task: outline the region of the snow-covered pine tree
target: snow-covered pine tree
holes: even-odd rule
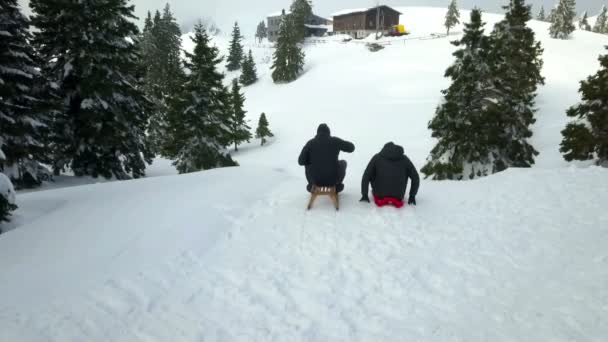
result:
[[[39,163],[47,160],[49,154],[44,141],[47,134],[49,118],[46,112],[41,89],[46,83],[39,71],[40,61],[29,41],[31,37],[29,30],[29,21],[21,12],[16,0],[2,0],[0,4],[0,139],[4,152],[3,171],[17,186],[26,187],[38,186],[41,182],[37,176],[37,167]]]
[[[577,160],[588,160],[595,159],[597,164],[608,168],[608,54],[599,57],[601,68],[596,74],[591,76],[585,81],[581,81],[580,91],[582,94],[582,102],[572,107],[567,111],[567,115],[577,119],[571,123],[561,132],[564,138],[562,142],[560,151],[564,154],[564,158],[568,161]]]
[[[306,29],[305,25],[307,21],[312,15],[312,6],[310,0],[293,0],[290,8],[291,14],[289,15],[294,24],[292,28],[295,41],[298,43],[302,42],[306,36]]]
[[[255,62],[251,50],[249,50],[248,56],[244,58],[242,69],[242,73],[240,77],[240,82],[245,86],[247,86],[257,82],[258,78],[257,73]]]
[[[31,0],[30,5],[34,13],[33,23],[39,31],[34,33],[34,40],[43,59],[43,73],[56,84],[58,99],[57,106],[61,112],[53,118],[55,132],[61,132],[62,140],[55,142],[54,165],[57,170],[69,165],[77,176],[87,175],[119,178],[140,177],[145,174],[146,162],[150,163],[152,157],[146,144],[147,112],[149,103],[139,89],[139,81],[136,76],[137,70],[138,28],[134,23],[133,6],[128,6],[126,0],[103,1],[53,2],[42,0]]]
[[[535,123],[535,99],[538,86],[545,83],[540,71],[543,65],[542,56],[543,51],[540,42],[536,41],[534,31],[526,25],[531,18],[531,8],[525,4],[525,0],[511,0],[509,6],[505,7],[506,13],[504,20],[496,24],[491,34],[492,50],[490,56],[496,85],[500,94],[497,104],[500,108],[499,115],[495,119],[503,129],[494,137],[499,143],[499,152],[495,159],[496,171],[509,167],[529,167],[534,164],[534,157],[539,154],[530,144],[528,140],[532,136],[531,125]]]
[[[596,19],[596,21],[593,27],[593,32],[600,33],[608,33],[608,8],[604,5],[601,10],[600,13]]]
[[[579,22],[579,28],[582,30],[587,31],[591,31],[591,27],[589,23],[588,22],[588,15],[587,11],[585,11],[582,16]]]
[[[269,127],[269,123],[266,117],[265,113],[262,113],[259,119],[257,128],[256,129],[256,138],[261,139],[261,143],[262,147],[267,141],[266,138],[269,138],[274,136],[270,130]]]
[[[210,44],[210,40],[204,27],[199,23],[194,29],[192,40],[195,45],[193,53],[186,53],[185,67],[190,70],[178,96],[170,100],[170,109],[168,117],[168,131],[163,150],[163,154],[172,159],[179,173],[186,173],[219,167],[236,165],[225,148],[230,142],[230,135],[229,116],[231,112],[229,101],[229,95],[223,84],[224,76],[216,70],[221,61],[218,49]]]
[[[537,20],[542,21],[546,21],[546,16],[544,6],[541,6],[541,8],[537,18]]]
[[[256,31],[256,38],[258,39],[259,43],[262,43],[263,39],[266,38],[267,38],[267,28],[265,22],[266,21],[261,21],[258,25]]]
[[[452,79],[452,83],[448,89],[443,91],[445,101],[437,108],[435,116],[429,124],[433,137],[439,140],[421,171],[428,177],[439,180],[447,179],[460,180],[481,177],[501,170],[501,166],[496,164],[498,150],[494,137],[501,128],[495,120],[497,113],[496,99],[497,95],[493,85],[492,69],[488,57],[490,47],[488,37],[484,36],[484,25],[481,12],[478,8],[471,11],[470,23],[465,23],[464,34],[461,40],[452,43],[459,48],[454,54],[456,62],[447,69],[445,76]]]
[[[446,27],[447,31],[447,35],[449,35],[450,30],[455,26],[460,23],[460,12],[459,12],[456,0],[451,0],[448,10],[446,14],[444,26]]]
[[[244,142],[249,142],[252,137],[250,130],[251,128],[247,125],[245,117],[247,112],[244,109],[244,104],[245,98],[241,91],[239,82],[236,78],[232,80],[231,101],[232,117],[230,130],[232,136],[231,141],[235,147],[235,151],[238,151],[238,146]]]
[[[229,54],[227,60],[227,70],[234,71],[240,69],[244,56],[244,49],[241,43],[243,38],[241,35],[240,29],[237,22],[235,22],[232,34],[232,39],[230,43],[229,50]]]
[[[575,0],[560,0],[555,13],[554,18],[551,25],[549,29],[550,34],[551,38],[566,39],[569,37],[571,33],[575,31],[575,27],[574,22],[576,16],[575,7]]]
[[[148,130],[148,137],[152,151],[156,154],[160,154],[163,141],[166,136],[167,116],[168,107],[167,100],[175,96],[184,80],[184,73],[181,61],[181,31],[168,3],[164,9],[162,15],[157,11],[153,21],[147,18],[141,42],[141,63],[144,70],[144,89],[147,97],[154,103],[150,115],[150,124]]]
[[[294,23],[290,16],[286,16],[284,10],[283,13],[279,30],[279,36],[276,45],[276,49],[273,56],[274,60],[271,69],[273,70],[272,75],[273,81],[276,83],[287,83],[296,80],[303,69],[305,56],[299,45],[293,29]]]

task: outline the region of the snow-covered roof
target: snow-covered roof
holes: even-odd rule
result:
[[[282,11],[277,11],[279,12],[274,12],[267,15],[267,17],[277,17],[282,15]],[[285,14],[289,14],[292,12],[287,10],[286,9]]]
[[[350,14],[355,13],[367,12],[369,10],[373,8],[358,8],[356,9],[348,9],[339,11],[332,14],[333,17],[338,16]]]
[[[316,29],[325,29],[329,31],[332,29],[333,29],[333,25],[315,25],[305,24],[304,26],[309,28]]]
[[[339,11],[332,14],[332,17],[340,16],[345,15],[357,13],[361,13],[369,11],[374,9],[377,7],[366,7],[368,8],[364,8],[348,9]],[[379,7],[386,7],[390,8],[394,10],[394,9],[389,6],[383,5]],[[397,12],[401,13],[398,11],[397,11]]]

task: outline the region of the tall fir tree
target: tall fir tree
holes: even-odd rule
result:
[[[471,13],[470,23],[465,23],[464,34],[461,40],[451,43],[460,48],[454,53],[455,63],[446,70],[446,77],[452,78],[452,83],[448,89],[443,91],[444,101],[437,109],[435,116],[429,124],[433,137],[439,140],[421,171],[425,174],[439,180],[447,179],[460,180],[481,177],[500,170],[500,166],[494,165],[498,151],[494,137],[501,127],[494,120],[497,114],[496,98],[497,94],[493,84],[492,70],[488,54],[490,49],[488,37],[484,36],[484,25],[480,9],[473,9]]]
[[[568,161],[577,160],[590,160],[595,159],[597,164],[608,168],[608,54],[600,57],[600,62],[601,68],[596,74],[591,76],[585,81],[581,81],[580,91],[582,94],[582,102],[570,108],[567,112],[568,116],[577,119],[571,123],[561,132],[564,138],[562,142],[560,151],[564,154],[564,158]]]
[[[275,83],[287,83],[296,80],[302,71],[304,66],[304,60],[305,56],[300,47],[294,29],[293,31],[294,23],[291,16],[286,16],[284,10],[281,21],[276,45],[276,49],[273,55],[272,78]]]
[[[232,33],[232,39],[230,43],[229,50],[229,54],[227,60],[227,70],[234,71],[240,69],[244,56],[244,49],[241,42],[243,38],[241,35],[240,29],[236,21]]]
[[[575,31],[574,21],[576,16],[575,7],[575,0],[560,0],[555,12],[553,20],[549,30],[551,38],[566,39],[569,37],[571,33]]]
[[[30,4],[34,14],[33,23],[39,31],[34,34],[34,41],[43,59],[43,72],[56,86],[58,114],[53,117],[53,129],[61,139],[54,143],[54,166],[57,171],[69,165],[77,176],[88,175],[119,178],[140,177],[145,174],[146,163],[150,163],[152,156],[146,144],[147,112],[150,105],[139,88],[137,56],[138,29],[134,22],[134,7],[128,5],[126,0],[100,1],[52,2],[42,0],[31,0]]]
[[[596,21],[593,27],[593,32],[600,33],[608,33],[608,8],[604,5],[596,19]]]
[[[579,22],[579,28],[582,30],[587,31],[591,31],[591,27],[589,23],[588,22],[588,15],[587,11],[585,11],[582,16]]]
[[[217,71],[218,65],[222,62],[218,49],[210,44],[210,40],[204,27],[200,24],[195,27],[192,40],[195,45],[193,53],[186,53],[185,64],[189,72],[178,96],[171,100],[170,106],[167,135],[163,149],[163,154],[172,159],[179,173],[186,173],[219,167],[235,165],[226,149],[230,141],[230,118],[231,112],[229,95],[223,84],[224,75]]]
[[[259,119],[257,128],[256,129],[256,138],[261,139],[261,145],[263,146],[267,142],[267,138],[273,137],[274,136],[272,132],[270,131],[269,127],[269,123],[266,117],[265,113],[262,113]]]
[[[251,128],[247,125],[245,116],[247,112],[244,109],[244,104],[245,98],[241,91],[238,79],[233,79],[231,93],[231,101],[232,117],[230,131],[231,129],[232,142],[234,145],[236,151],[238,151],[238,146],[245,142],[250,142],[252,135],[250,131]]]
[[[255,62],[251,50],[249,50],[248,56],[244,59],[242,67],[242,73],[240,77],[240,82],[245,86],[253,84],[258,80],[257,72]]]
[[[152,109],[150,113],[150,124],[148,130],[148,135],[150,146],[156,155],[160,153],[163,140],[166,136],[168,100],[176,95],[185,77],[181,61],[181,31],[168,3],[164,9],[162,14],[157,10],[153,21],[149,13],[141,39],[141,62],[144,80],[144,88],[146,95],[153,103]]]
[[[309,0],[293,0],[290,9],[290,16],[293,24],[292,29],[294,38],[298,43],[303,41],[306,36],[306,29],[305,25],[308,19],[313,15],[311,1]]]
[[[541,8],[539,14],[537,18],[537,20],[542,21],[546,21],[546,16],[544,6],[541,6]]]
[[[4,149],[3,168],[3,172],[9,176],[16,185],[24,187],[38,186],[41,182],[37,177],[37,167],[39,163],[47,161],[48,153],[45,139],[48,131],[49,115],[45,104],[43,90],[48,85],[43,78],[39,71],[41,65],[40,60],[30,43],[29,20],[21,13],[16,0],[2,0],[0,4],[0,139],[0,147]]]
[[[267,28],[265,22],[266,21],[261,21],[258,25],[256,31],[256,38],[257,38],[259,43],[262,43],[263,39],[266,38],[267,38]]]
[[[509,6],[505,6],[506,14],[504,20],[496,24],[490,36],[492,45],[491,57],[495,84],[501,95],[497,104],[500,109],[499,115],[496,119],[503,128],[495,138],[500,141],[500,153],[497,154],[496,171],[509,167],[529,167],[534,164],[534,157],[539,154],[527,140],[532,137],[531,125],[535,123],[535,102],[538,86],[544,84],[544,79],[541,74],[543,63],[542,58],[543,50],[540,43],[536,40],[534,31],[526,25],[531,18],[531,7],[525,4],[525,0],[511,0]]]
[[[456,0],[451,0],[448,10],[446,14],[444,26],[446,27],[447,31],[447,35],[449,35],[450,30],[455,26],[460,23],[460,13],[457,4]]]

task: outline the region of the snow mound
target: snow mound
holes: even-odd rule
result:
[[[569,341],[574,334],[582,340],[601,340],[608,332],[606,327],[596,324],[607,314],[602,302],[608,294],[608,257],[606,253],[608,218],[608,177],[604,169],[512,170],[474,182],[426,182],[417,208],[381,209],[358,203],[356,191],[346,191],[338,214],[321,198],[311,213],[304,210],[307,198],[302,180],[279,169],[243,167],[176,177],[166,177],[42,192],[23,196],[24,215],[39,217],[0,237],[0,289],[4,297],[0,304],[0,341],[78,341],[181,340],[385,341],[420,340],[506,341],[515,340]]]
[[[12,183],[8,177],[3,173],[0,172],[0,196],[1,196],[7,199],[7,201],[11,204],[15,204],[15,191],[13,187]]]

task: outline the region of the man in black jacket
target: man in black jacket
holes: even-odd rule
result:
[[[308,183],[307,190],[310,192],[313,185],[322,186],[336,186],[336,191],[341,192],[344,188],[343,181],[345,177],[347,164],[344,160],[338,161],[339,152],[353,153],[356,147],[350,142],[331,136],[329,127],[325,124],[321,124],[318,128],[316,137],[309,141],[304,147],[299,157],[298,162],[300,166],[305,166],[305,172]]]
[[[416,197],[419,187],[420,178],[417,171],[413,164],[408,157],[404,155],[404,151],[402,147],[390,142],[384,146],[381,152],[375,155],[371,160],[363,175],[361,188],[362,194],[361,202],[370,202],[368,195],[369,184],[371,181],[372,187],[372,191],[376,203],[380,206],[386,204],[391,203],[399,207],[403,206],[403,202],[409,178],[412,182],[409,197],[408,204],[412,205],[416,205]]]

